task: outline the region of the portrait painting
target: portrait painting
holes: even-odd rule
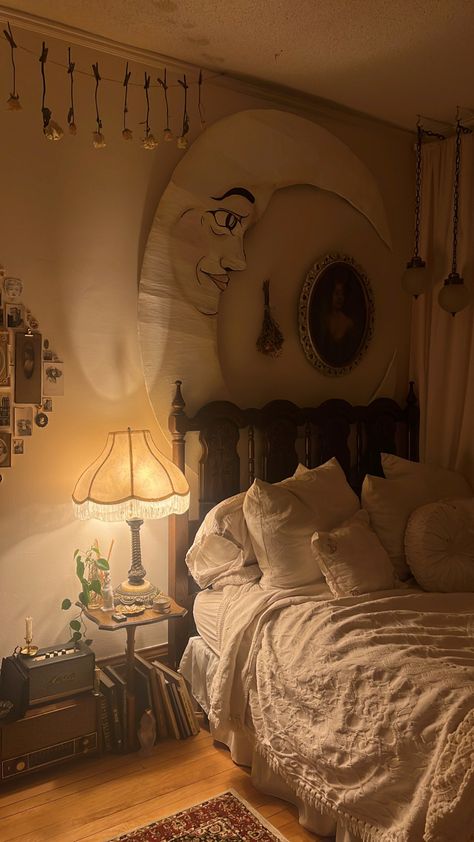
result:
[[[329,255],[312,267],[304,282],[299,303],[299,327],[302,346],[308,360],[323,373],[330,376],[346,375],[359,363],[367,348],[373,333],[374,307],[371,286],[365,273],[351,258],[337,255]]]
[[[11,467],[11,434],[0,430],[0,468]]]
[[[20,438],[14,438],[13,441],[13,453],[16,455],[22,455],[24,452],[24,440]]]
[[[42,339],[40,334],[25,334],[20,332],[15,334],[15,404],[41,404],[42,396]]]

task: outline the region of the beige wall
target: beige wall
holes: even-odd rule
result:
[[[39,37],[17,31],[18,40],[36,52],[34,56],[18,51],[18,85],[24,110],[18,114],[4,111],[1,120],[0,260],[10,274],[24,279],[24,301],[39,319],[41,331],[65,362],[65,397],[55,399],[49,426],[27,441],[24,456],[13,457],[13,468],[4,470],[0,491],[0,655],[9,654],[24,634],[24,616],[33,615],[36,643],[45,645],[67,640],[66,617],[59,608],[62,598],[78,594],[71,560],[75,548],[88,546],[96,536],[105,547],[114,536],[116,543],[112,559],[114,581],[124,577],[129,564],[129,540],[127,526],[75,521],[69,497],[81,469],[101,450],[107,431],[125,426],[148,426],[164,446],[148,401],[142,374],[136,322],[137,281],[146,237],[159,198],[180,155],[174,144],[163,144],[153,153],[120,140],[123,86],[104,82],[101,93],[104,130],[109,146],[97,152],[91,144],[94,119],[92,79],[76,74],[78,135],[53,144],[41,137]],[[399,291],[398,279],[410,248],[411,212],[411,143],[407,134],[325,107],[312,117],[346,142],[373,171],[385,200],[393,241],[393,253],[388,253],[363,221],[336,199],[303,187],[275,196],[268,211],[248,239],[248,254],[255,254],[255,276],[248,270],[230,289],[223,300],[221,326],[227,338],[220,344],[225,372],[234,382],[236,399],[255,402],[277,396],[292,381],[287,397],[318,400],[332,394],[366,401],[396,346],[399,350],[397,397],[402,398],[407,384],[408,304]],[[317,376],[299,350],[295,329],[295,304],[304,271],[321,253],[333,249],[353,254],[375,282],[378,331],[365,368],[337,384]],[[252,352],[261,317],[260,283],[268,269],[279,298],[276,314],[288,339],[279,367]],[[241,109],[270,106],[276,103],[223,85],[204,88],[208,123]],[[166,590],[166,526],[159,521],[146,523],[142,531],[144,563],[154,581]],[[64,122],[67,109],[67,73],[48,63],[49,103],[58,122]],[[123,631],[112,635],[93,629],[92,634],[97,655],[120,651],[124,644]],[[132,90],[129,123],[139,138],[143,116],[143,91]],[[100,55],[101,75],[122,79],[124,66],[116,59]],[[272,240],[272,233],[282,214],[288,218],[288,201],[291,208],[287,239]],[[138,634],[137,645],[147,645],[164,639],[164,627]],[[79,67],[88,68],[98,55],[75,47],[74,56]],[[50,60],[65,60],[67,45],[50,41]],[[163,121],[154,90],[152,122],[158,133]],[[0,79],[9,80],[8,51],[0,52]],[[180,122],[175,89],[172,93],[174,127]],[[191,92],[192,133],[197,129],[195,98]],[[141,82],[144,67],[135,66],[135,78]]]

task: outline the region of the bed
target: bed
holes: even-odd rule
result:
[[[254,785],[296,804],[302,825],[321,836],[335,836],[338,842],[447,842],[473,839],[474,667],[472,593],[426,593],[412,577],[394,575],[397,547],[386,568],[387,553],[375,547],[369,570],[366,563],[369,530],[353,493],[377,496],[382,470],[407,471],[418,457],[418,410],[412,386],[405,407],[383,398],[366,407],[353,407],[343,401],[328,401],[318,407],[301,409],[281,400],[260,409],[242,410],[230,403],[214,402],[188,418],[178,382],[170,420],[174,461],[184,469],[186,434],[197,431],[201,444],[199,521],[191,524],[182,515],[170,524],[170,593],[189,608],[190,623],[170,641],[171,652],[209,718],[214,738],[228,746],[236,762],[251,766]],[[315,550],[327,575],[307,575],[307,535],[299,522],[298,495],[309,505],[319,487],[318,512],[325,506],[344,526],[317,527]],[[242,507],[240,490],[250,487],[243,504],[255,558],[246,561],[245,538],[238,535],[239,560],[230,559],[227,532],[214,529],[215,510],[225,512],[226,526]],[[359,536],[361,540],[360,564],[364,577],[375,575],[373,586],[344,591],[344,545],[356,558]],[[296,508],[288,514],[284,546],[272,542],[278,531],[271,527],[274,508],[289,496],[297,498]],[[415,470],[404,497],[434,489],[440,475],[432,474],[421,490],[421,473]],[[457,479],[448,496],[467,497]],[[202,590],[193,583],[184,559],[185,555]],[[365,474],[373,475],[373,487],[363,487]],[[265,516],[252,519],[252,504]],[[337,553],[331,542],[337,533]],[[259,529],[267,532],[259,543]]]

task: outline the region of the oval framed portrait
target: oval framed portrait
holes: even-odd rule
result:
[[[363,269],[350,257],[338,255],[327,255],[312,267],[305,279],[299,299],[299,334],[304,353],[311,364],[327,376],[339,376],[347,374],[360,362],[373,336],[374,324],[374,300],[370,283]]]

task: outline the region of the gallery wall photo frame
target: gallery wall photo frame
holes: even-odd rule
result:
[[[10,361],[9,338],[8,332],[4,331],[0,331],[0,388],[5,388],[10,386]]]
[[[322,373],[328,376],[340,376],[348,374],[358,365],[366,352],[374,332],[374,299],[371,284],[365,272],[351,257],[337,254],[328,254],[313,265],[306,277],[300,295],[298,311],[299,334],[302,347],[309,362]]]
[[[10,432],[0,431],[0,469],[8,467],[11,467],[11,441],[12,437]]]
[[[25,333],[18,331],[15,335],[15,370],[14,399],[16,404],[31,404],[40,405],[42,401],[42,338],[40,333]]]

